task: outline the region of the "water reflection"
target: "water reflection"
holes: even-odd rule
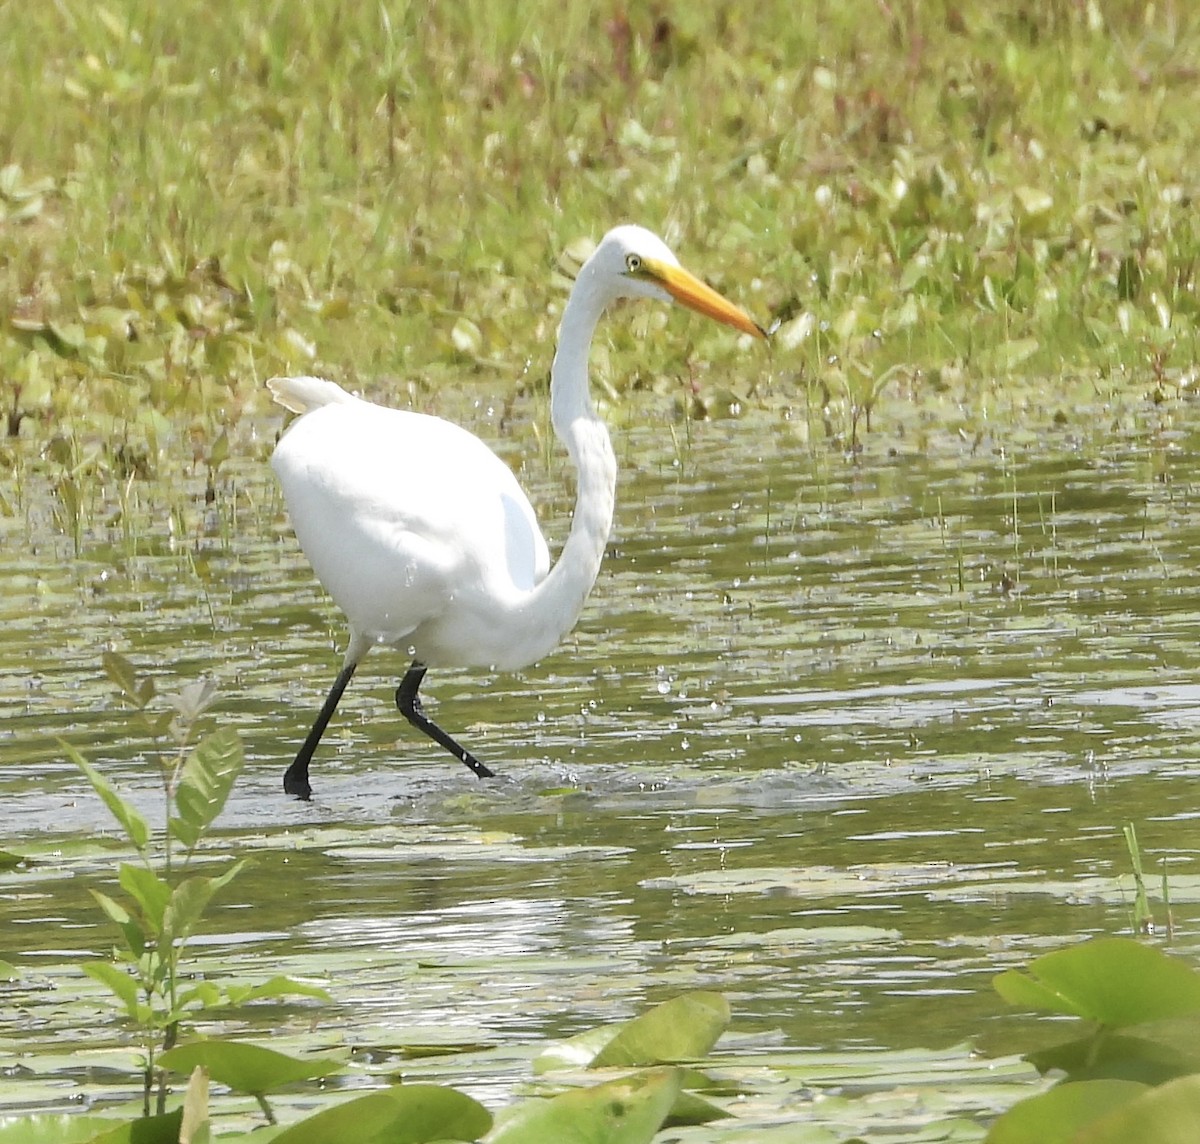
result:
[[[1197,438],[1040,439],[989,453],[948,437],[876,439],[854,460],[798,448],[789,424],[759,421],[691,426],[686,444],[663,443],[653,428],[624,428],[616,534],[591,605],[562,652],[514,678],[444,671],[427,682],[434,715],[501,774],[486,785],[410,731],[391,705],[401,657],[375,654],[363,664],[314,765],[315,803],[285,801],[279,780],[338,664],[341,620],[320,593],[287,530],[258,445],[229,467],[217,511],[198,494],[146,489],[135,526],[98,523],[77,559],[52,526],[48,492],[30,478],[0,526],[0,784],[7,809],[5,846],[42,864],[2,876],[0,957],[40,967],[54,994],[27,987],[0,1034],[44,1046],[107,1026],[67,963],[111,943],[86,889],[111,877],[110,825],[53,739],[66,735],[154,815],[162,796],[98,666],[103,649],[115,646],[170,688],[213,673],[251,761],[223,821],[225,846],[258,853],[196,952],[211,973],[290,971],[326,980],[334,1005],[248,1013],[246,1031],[288,1037],[320,1021],[329,1036],[365,1045],[396,1042],[399,1028],[492,1048],[564,1035],[697,985],[726,990],[743,1032],[778,1030],[792,1047],[944,1047],[969,1038],[1002,1049],[1015,1022],[987,987],[991,975],[1073,935],[1124,929],[1130,900],[1120,825],[1135,820],[1148,864],[1171,854],[1177,947],[1195,950],[1195,762],[1200,724],[1199,518],[1192,505]],[[527,457],[522,474],[552,536],[566,535],[563,462]],[[498,1092],[528,1074],[524,1058],[505,1057],[487,1083]]]

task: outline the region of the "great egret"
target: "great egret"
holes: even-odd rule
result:
[[[644,228],[627,225],[611,230],[583,265],[564,309],[551,374],[551,419],[577,470],[577,494],[571,531],[553,569],[533,508],[510,470],[482,441],[461,427],[433,416],[381,407],[351,395],[333,382],[311,377],[272,378],[267,384],[278,403],[300,415],[277,444],[272,459],[299,542],[320,580],[349,620],[349,640],[341,668],[310,732],[284,777],[285,793],[310,799],[309,767],[314,751],[357,665],[374,644],[410,649],[414,660],[395,693],[398,709],[411,722],[483,778],[493,773],[424,714],[417,692],[429,666],[486,666],[509,671],[531,664],[552,650],[575,623],[597,576],[613,518],[616,464],[607,430],[594,409],[588,389],[588,354],[595,326],[607,304],[621,296],[673,300],[756,337],[767,335],[747,314],[684,269],[662,241]]]

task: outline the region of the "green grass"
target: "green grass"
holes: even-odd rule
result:
[[[761,317],[784,323],[770,357],[744,354],[726,332],[681,322],[669,338],[643,338],[659,321],[648,309],[608,327],[599,372],[616,391],[696,376],[700,390],[833,408],[835,433],[862,436],[879,395],[990,408],[1019,381],[1050,403],[1124,392],[1169,398],[1196,379],[1200,15],[1186,2],[815,2],[666,7],[569,2],[430,4],[148,2],[0,3],[0,395],[9,431],[38,439],[102,431],[106,449],[152,459],[164,433],[192,432],[200,454],[247,411],[264,407],[260,379],[282,370],[319,370],[401,402],[436,404],[438,389],[479,376],[503,391],[544,378],[565,284],[563,250],[621,220],[637,220],[666,234],[684,259]]]

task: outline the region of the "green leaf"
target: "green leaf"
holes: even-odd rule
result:
[[[82,964],[80,968],[90,977],[106,986],[125,1007],[131,1019],[136,1020],[140,999],[140,989],[138,980],[127,972],[108,962],[95,961]]]
[[[1125,938],[1106,938],[1089,941],[1036,958],[1025,971],[1009,970],[993,979],[994,988],[1009,1003],[1022,1008],[1044,1009],[1090,1019],[1112,1028],[1200,1012],[1200,976],[1185,962],[1140,942]]]
[[[89,1138],[89,1144],[178,1144],[182,1115],[182,1108],[165,1115],[146,1117],[122,1124],[110,1131]]]
[[[111,898],[99,891],[91,889],[91,893],[103,912],[121,929],[130,953],[136,958],[143,954],[148,943],[147,935],[140,924],[132,918],[126,909]]]
[[[213,1039],[192,1042],[172,1049],[162,1054],[159,1060],[163,1067],[179,1073],[190,1073],[197,1067],[204,1067],[212,1079],[233,1089],[255,1095],[264,1095],[289,1084],[326,1076],[344,1069],[344,1062],[330,1058],[314,1058],[300,1059],[254,1044]]]
[[[1090,1123],[1074,1137],[1074,1144],[1130,1144],[1133,1140],[1156,1144],[1195,1144],[1200,1123],[1200,1075],[1191,1075],[1148,1090]]]
[[[90,892],[105,914],[120,927],[130,923],[131,917],[127,910],[121,905],[104,893],[93,889]]]
[[[1128,1026],[1121,1031],[1099,1030],[1087,1036],[1028,1054],[1027,1059],[1042,1073],[1057,1070],[1066,1073],[1069,1080],[1120,1079],[1155,1085],[1192,1073],[1200,1073],[1200,1013],[1179,1018]]]
[[[148,867],[123,863],[118,869],[118,881],[139,907],[151,933],[156,935],[162,930],[164,913],[172,893],[172,886]]]
[[[220,730],[204,738],[192,752],[183,768],[175,798],[179,815],[171,819],[171,831],[187,849],[193,848],[222,810],[244,763],[244,756],[240,740],[233,730]]]
[[[623,1025],[591,1062],[591,1067],[627,1067],[697,1060],[707,1055],[730,1022],[730,1011],[726,999],[718,993],[697,991],[667,1001]]]
[[[144,709],[155,696],[155,688],[152,678],[139,676],[137,670],[127,658],[113,651],[106,651],[102,657],[103,667],[109,679],[128,702],[139,710]]]
[[[212,1008],[221,1002],[221,989],[215,982],[201,981],[185,990],[180,991],[177,997],[176,1010],[181,1014],[190,1007]]]
[[[185,879],[174,888],[163,914],[162,932],[174,942],[185,942],[215,894],[232,880],[246,864],[246,860],[239,860],[224,874],[218,877],[196,876]]]
[[[102,775],[70,744],[60,738],[58,741],[71,760],[83,773],[106,806],[122,827],[133,846],[141,853],[145,851],[151,833],[146,821],[136,809],[124,800],[113,785]]]
[[[491,1129],[492,1118],[484,1107],[467,1095],[447,1087],[429,1084],[405,1084],[358,1098],[322,1111],[290,1127],[274,1139],[272,1144],[326,1144],[330,1141],[352,1140],[357,1144],[425,1144],[436,1141],[476,1141]]]
[[[230,1005],[236,1006],[252,1001],[292,996],[306,996],[325,1001],[331,1000],[330,994],[324,989],[318,986],[283,976],[275,976],[264,982],[252,985],[227,985],[224,990],[226,999]]]
[[[606,1084],[567,1092],[548,1100],[536,1098],[522,1102],[508,1111],[489,1139],[490,1144],[649,1144],[669,1114],[680,1093],[680,1072],[673,1067],[642,1072]]]
[[[6,1118],[0,1124],[0,1144],[84,1144],[91,1141],[100,1133],[111,1131],[116,1122],[109,1118],[71,1114],[54,1115],[40,1114],[22,1117]]]
[[[1146,1086],[1135,1082],[1116,1080],[1092,1080],[1060,1085],[1048,1091],[1021,1101],[999,1118],[993,1125],[984,1144],[1070,1144],[1081,1127],[1146,1091]]]
[[[222,428],[221,432],[211,447],[208,462],[210,467],[215,470],[228,459],[230,452],[228,435],[226,429]],[[323,316],[326,316],[329,303],[325,303],[327,308],[323,308]]]
[[[665,1125],[673,1127],[699,1125],[730,1117],[730,1113],[700,1096],[686,1090],[681,1090],[665,1121]]]
[[[533,1060],[533,1072],[538,1075],[558,1069],[588,1067],[604,1048],[614,1039],[624,1026],[619,1024],[596,1027],[547,1047]]]
[[[730,1021],[728,1005],[718,993],[696,992],[670,1000],[623,1024],[594,1028],[547,1048],[532,1062],[535,1074],[571,1067],[642,1066],[698,1059],[706,1056]]]
[[[208,708],[217,696],[216,682],[209,677],[186,684],[178,694],[166,696],[167,701],[185,724],[189,725],[195,722]]]
[[[1009,372],[1015,369],[1039,350],[1039,341],[1033,337],[1025,337],[1011,340],[998,347],[995,353],[996,368],[1002,372]]]

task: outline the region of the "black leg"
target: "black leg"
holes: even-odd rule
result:
[[[308,772],[312,757],[346,687],[355,673],[356,661],[345,665],[338,675],[320,711],[314,724],[296,757],[284,775],[284,791],[307,802],[311,797],[311,789]]]
[[[396,703],[399,710],[413,726],[419,729],[465,764],[479,778],[494,778],[494,773],[433,722],[424,715],[417,691],[428,669],[422,664],[414,662],[396,690]]]

